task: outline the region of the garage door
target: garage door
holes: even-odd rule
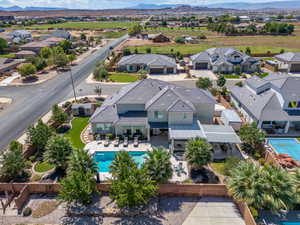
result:
[[[151,68],[150,71],[151,74],[163,74],[164,73],[164,69],[162,68]]]
[[[208,69],[208,63],[196,63],[196,69]]]
[[[172,68],[167,68],[167,73],[174,73],[174,69]]]
[[[300,64],[292,64],[291,67],[290,72],[300,72]]]

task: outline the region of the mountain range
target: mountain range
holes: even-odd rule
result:
[[[6,7],[1,7],[0,5],[0,11],[43,11],[60,10],[68,10],[65,8],[56,8],[40,7],[27,7],[23,8],[15,5],[16,6]]]

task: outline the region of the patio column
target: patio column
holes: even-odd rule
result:
[[[262,125],[263,121],[259,121],[257,127],[257,128],[262,129]]]
[[[145,129],[147,129],[147,140],[150,141],[150,128],[149,127]]]
[[[285,134],[288,133],[290,126],[290,121],[287,121],[284,131]]]

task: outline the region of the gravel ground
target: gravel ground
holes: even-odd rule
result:
[[[188,216],[199,200],[199,198],[179,197],[160,197],[160,210],[159,215],[155,216],[143,216],[131,218],[127,217],[69,217],[65,216],[65,210],[62,204],[54,211],[50,214],[41,218],[36,219],[31,217],[15,216],[3,216],[0,219],[0,224],[6,225],[17,224],[37,224],[41,225],[52,224],[79,225],[97,225],[101,224],[106,225],[118,225],[116,224],[125,225],[181,225],[187,216]],[[35,201],[37,201],[35,197]]]

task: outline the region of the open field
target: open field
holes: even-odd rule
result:
[[[136,23],[132,22],[69,22],[67,23],[49,24],[35,25],[26,27],[26,29],[39,29],[44,30],[49,28],[56,29],[60,28],[63,29],[109,29],[124,28],[128,28],[134,25]]]
[[[192,36],[196,36],[202,33],[206,35],[208,39],[202,40],[200,44],[173,44],[167,43],[163,45],[152,44],[141,46],[128,46],[133,52],[136,47],[139,53],[145,53],[147,48],[151,46],[152,53],[165,54],[169,54],[173,51],[174,52],[180,51],[182,54],[194,54],[205,50],[209,48],[216,47],[234,47],[241,50],[245,51],[246,47],[250,47],[253,53],[266,53],[269,51],[272,53],[279,53],[283,48],[286,52],[289,51],[300,51],[300,26],[296,26],[295,29],[294,35],[288,36],[271,36],[267,35],[259,36],[226,36],[219,34],[215,32],[208,31],[207,29],[202,27],[193,29],[189,28],[174,28],[174,29],[162,27],[154,28],[148,28],[148,33],[156,33],[160,32],[168,36],[173,38],[177,36],[188,35]]]

